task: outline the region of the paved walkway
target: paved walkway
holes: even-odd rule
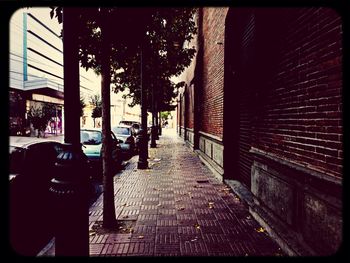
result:
[[[163,134],[157,142],[157,148],[149,149],[149,170],[137,170],[138,156],[134,156],[125,170],[115,177],[115,201],[117,218],[121,225],[118,230],[111,232],[102,231],[100,227],[102,218],[102,194],[90,208],[90,256],[264,256],[275,256],[282,255],[280,248],[273,242],[264,230],[249,214],[248,209],[232,191],[224,184],[218,181],[207,167],[203,165],[195,153],[185,146],[183,140],[169,130],[163,128]]]

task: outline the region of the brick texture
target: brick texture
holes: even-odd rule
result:
[[[203,50],[203,89],[199,100],[200,102],[200,118],[202,121],[200,125],[200,130],[204,132],[209,133],[222,138],[223,134],[223,89],[224,69],[222,66],[224,62],[224,44],[223,46],[225,31],[225,19],[228,8],[203,8],[203,37],[204,41]]]
[[[191,129],[194,129],[194,85],[190,85],[192,86],[187,87],[187,95],[186,106],[188,110],[187,111],[187,117],[188,115],[187,123],[187,127]]]
[[[254,129],[254,146],[289,160],[338,177],[342,175],[342,128],[342,28],[340,16],[333,10],[328,8],[296,8],[289,10],[282,23],[284,32],[273,40],[279,42],[278,49],[266,51],[272,56],[274,51],[274,66],[269,77],[265,79],[261,101],[260,107],[256,110],[257,114],[252,119],[252,125]],[[263,28],[259,29],[267,32],[269,28]],[[265,42],[265,46],[269,43]]]

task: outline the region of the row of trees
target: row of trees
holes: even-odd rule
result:
[[[184,44],[190,42],[197,30],[194,21],[195,8],[106,8],[92,7],[90,8],[76,8],[75,13],[78,18],[73,26],[77,27],[79,48],[79,57],[81,65],[87,69],[93,69],[96,73],[101,75],[102,117],[103,146],[102,150],[103,162],[103,184],[104,188],[103,215],[103,227],[112,228],[116,226],[114,202],[113,175],[111,176],[110,158],[111,154],[110,132],[110,91],[118,92],[126,90],[128,94],[124,96],[132,98],[131,106],[142,103],[142,107],[152,112],[166,110],[171,106],[173,98],[177,95],[177,89],[185,83],[174,83],[169,79],[174,76],[178,76],[190,63],[195,53],[195,48]],[[60,7],[52,7],[50,15],[57,18],[61,24],[64,10]]]

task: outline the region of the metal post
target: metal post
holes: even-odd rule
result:
[[[159,139],[159,135],[162,135],[162,128],[161,124],[162,126],[161,119],[161,114],[160,110],[157,114],[156,124],[158,129],[157,138],[158,139]]]
[[[140,58],[141,66],[141,128],[139,132],[140,133],[139,138],[140,143],[139,144],[139,154],[138,169],[147,169],[148,167],[148,154],[147,123],[147,107],[146,92],[144,84],[145,82],[143,73],[144,69],[144,63],[143,58],[144,54],[144,47],[142,42],[141,47],[141,60]]]
[[[154,86],[152,86],[152,119],[151,136],[151,142],[150,147],[152,148],[156,148],[156,137],[157,129],[155,121],[156,116],[155,107],[155,101]]]
[[[57,158],[55,171],[53,171],[54,177],[51,182],[50,192],[52,193],[54,199],[55,213],[54,227],[55,243],[55,254],[58,256],[89,256],[89,239],[88,228],[89,224],[87,187],[88,177],[84,170],[87,167],[86,162],[87,160],[81,149],[80,138],[80,115],[79,102],[80,98],[79,83],[79,67],[77,30],[74,26],[76,23],[76,9],[72,8],[64,8],[63,15],[63,31],[64,37],[63,41],[64,59],[64,119],[65,149]]]

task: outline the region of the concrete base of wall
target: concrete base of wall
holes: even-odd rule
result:
[[[224,180],[233,190],[249,207],[250,212],[255,219],[261,224],[287,254],[293,256],[333,255],[339,248],[342,242],[342,203],[341,199],[342,185],[340,179],[331,178],[326,175],[315,171],[281,159],[268,153],[259,152],[251,150],[254,155],[254,160],[251,170],[251,189],[248,189],[238,181]]]
[[[331,255],[337,252],[342,242],[342,185],[341,180],[323,173],[318,172],[280,158],[270,153],[255,149],[251,149],[251,153],[255,156],[251,171],[251,191],[256,198],[254,202],[259,209],[254,209],[260,217],[271,226],[280,226],[276,232],[281,234],[290,232],[292,236],[295,236],[298,243],[305,251],[309,251],[313,255]]]
[[[221,182],[223,182],[223,174],[224,172],[222,168],[221,168],[216,164],[201,151],[199,150],[195,150],[195,153],[197,153],[200,159],[212,172],[217,179]]]
[[[289,231],[289,229],[284,227],[277,221],[272,217],[267,214],[260,206],[256,204],[257,199],[251,192],[251,191],[238,181],[234,180],[224,180],[224,181],[243,202],[243,203],[249,207],[249,212],[254,218],[268,233],[276,242],[287,255],[292,256],[308,256],[315,255],[314,251],[304,243],[300,245],[300,240],[298,240],[297,236],[293,231]]]
[[[224,148],[222,144],[222,140],[217,137],[203,132],[199,132],[199,149],[196,151],[203,163],[205,163],[208,167],[221,182],[223,181],[223,176],[224,172],[223,167],[223,154]]]

